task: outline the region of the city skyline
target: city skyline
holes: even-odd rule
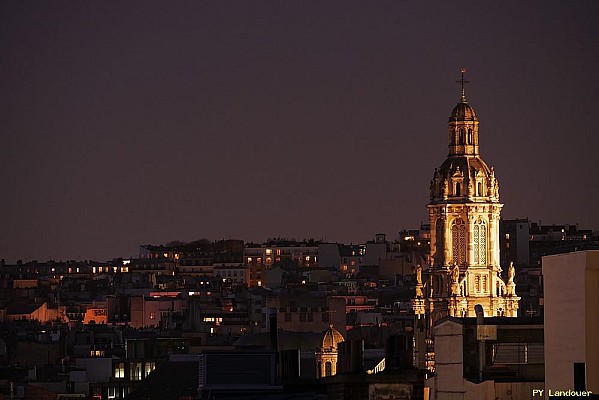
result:
[[[17,259],[107,259],[136,255],[138,244],[230,238],[259,242],[274,236],[323,239],[342,242],[362,242],[383,231],[392,240],[401,229],[415,228],[425,221],[431,174],[447,155],[447,117],[459,99],[459,68],[468,68],[466,94],[480,120],[480,152],[499,178],[503,218],[529,218],[547,223],[578,223],[582,228],[599,229],[599,181],[593,156],[599,144],[592,115],[599,102],[599,56],[597,50],[599,5],[580,1],[575,8],[548,1],[541,7],[520,3],[480,6],[465,1],[463,9],[435,1],[435,7],[386,3],[373,7],[358,3],[270,3],[188,4],[178,7],[152,2],[120,4],[2,4],[3,60],[0,64],[0,78],[5,89],[0,176],[7,190],[1,201],[3,226],[0,257],[12,263]]]

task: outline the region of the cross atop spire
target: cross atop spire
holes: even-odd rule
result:
[[[461,84],[461,97],[460,101],[463,103],[467,103],[467,100],[465,96],[465,84],[467,84],[471,82],[469,81],[464,79],[464,75],[466,72],[466,68],[462,67],[460,71],[461,71],[461,78],[458,82],[457,80],[456,82]]]

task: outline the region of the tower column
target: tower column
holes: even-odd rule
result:
[[[444,214],[442,218],[443,222],[444,234],[443,243],[444,241],[444,266],[450,266],[452,258],[450,250],[452,245],[452,241],[451,228],[450,224],[448,222],[448,218],[444,209]]]
[[[474,239],[473,241],[474,235],[474,231],[473,227],[474,217],[472,214],[468,213],[467,217],[468,223],[468,239],[467,237],[468,246],[467,248],[468,252],[467,265],[469,266],[474,265]]]
[[[496,246],[498,233],[498,228],[496,222],[496,217],[495,213],[491,208],[489,216],[489,233],[488,231],[489,245],[487,249],[486,249],[489,256],[489,265],[499,265],[499,245]]]

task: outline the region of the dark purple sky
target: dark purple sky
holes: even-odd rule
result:
[[[20,259],[106,259],[137,254],[139,244],[182,240],[236,238],[257,242],[273,236],[325,238],[330,241],[361,242],[382,231],[394,239],[400,229],[416,227],[426,219],[429,179],[447,155],[447,117],[459,99],[459,67],[468,67],[467,96],[480,118],[481,155],[495,170],[500,183],[504,218],[527,217],[547,223],[578,223],[585,228],[599,229],[598,115],[599,107],[599,1],[473,2],[341,1],[268,1],[158,2],[146,1],[13,1],[0,3],[0,78],[1,95],[0,180],[2,184],[0,256],[10,262]]]

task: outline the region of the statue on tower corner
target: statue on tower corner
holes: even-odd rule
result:
[[[457,283],[459,278],[459,268],[457,264],[454,264],[454,266],[452,270],[452,281],[453,283]]]
[[[512,261],[509,266],[508,271],[508,283],[513,283],[513,282],[515,275],[515,268]]]
[[[460,295],[459,278],[459,268],[457,264],[454,264],[454,267],[451,273],[452,279],[452,283],[451,287],[452,295],[456,296]]]
[[[515,274],[515,268],[512,261],[510,264],[508,270],[508,282],[506,286],[506,294],[509,296],[514,296],[516,295],[515,290],[515,284],[514,280]]]

